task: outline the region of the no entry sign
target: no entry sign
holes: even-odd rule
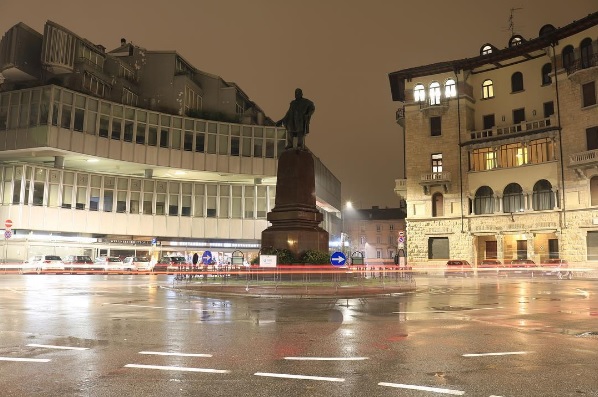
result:
[[[5,226],[8,230],[9,229],[11,228],[13,224],[12,220],[8,219],[6,219],[5,222]]]

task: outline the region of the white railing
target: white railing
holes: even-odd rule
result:
[[[471,131],[470,134],[472,140],[487,138],[529,131],[533,131],[554,126],[556,126],[556,119],[552,117],[545,118],[536,120],[526,121],[516,124],[498,127],[477,131]]]
[[[445,181],[449,181],[451,180],[451,176],[450,172],[436,172],[434,173],[422,174],[420,178],[422,182],[426,182]]]
[[[598,162],[598,150],[591,150],[589,151],[581,152],[570,155],[570,165],[575,165],[588,164]]]

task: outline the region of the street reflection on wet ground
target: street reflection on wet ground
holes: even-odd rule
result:
[[[598,282],[593,280],[517,279],[485,278],[451,279],[417,276],[417,291],[389,296],[348,299],[296,299],[202,296],[172,288],[172,277],[149,275],[106,275],[80,276],[58,275],[7,275],[0,277],[0,375],[4,395],[19,396],[201,395],[212,396],[248,395],[323,396],[420,396],[440,394],[485,396],[598,396],[598,298]]]

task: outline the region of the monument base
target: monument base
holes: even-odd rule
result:
[[[272,226],[262,232],[262,239],[261,244],[262,248],[266,248],[270,247],[278,249],[287,249],[293,253],[297,259],[304,252],[310,250],[328,252],[329,248],[329,237],[328,232],[321,228],[312,228],[288,227],[280,226],[278,227]]]

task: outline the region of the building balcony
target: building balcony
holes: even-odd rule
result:
[[[434,172],[434,173],[421,174],[419,184],[424,188],[424,194],[429,194],[429,190],[431,186],[442,186],[446,194],[450,188],[451,176],[450,172]]]
[[[579,58],[572,62],[572,64],[566,67],[567,75],[570,80],[579,84],[590,81],[598,79],[598,54],[593,54],[591,57],[582,59],[583,58]]]
[[[586,179],[585,170],[598,167],[598,148],[597,150],[593,150],[576,153],[570,155],[569,160],[569,168],[574,169],[577,174],[580,178]]]
[[[490,129],[475,131],[470,131],[470,137],[472,141],[503,138],[510,135],[522,133],[539,132],[549,129],[553,129],[557,128],[557,124],[556,117],[550,115],[550,117],[526,121],[516,124],[494,127]]]
[[[428,99],[424,101],[419,102],[420,107],[420,111],[423,113],[426,118],[442,116],[448,109],[449,100],[443,97],[438,103],[433,103]]]
[[[401,199],[406,200],[407,190],[407,180],[405,179],[395,179],[395,186],[394,190],[396,195]]]

